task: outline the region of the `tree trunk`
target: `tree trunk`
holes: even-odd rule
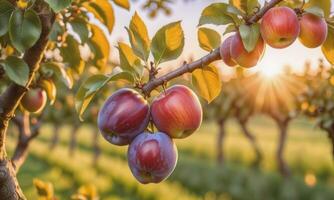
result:
[[[93,148],[94,152],[93,159],[93,166],[96,166],[98,164],[98,160],[101,153],[101,150],[99,144],[99,132],[97,131],[96,130],[93,134]]]
[[[20,188],[16,177],[16,173],[11,161],[7,160],[4,160],[0,161],[0,200],[26,200],[25,195],[24,197],[23,193]]]
[[[332,127],[332,128],[327,130],[328,136],[330,140],[332,147],[332,156],[334,161],[334,127]]]
[[[59,128],[60,130],[59,124],[55,124],[54,126],[53,135],[51,139],[51,142],[49,147],[51,151],[54,150],[57,145],[58,145],[59,141]]]
[[[281,174],[285,177],[289,177],[291,174],[290,170],[285,160],[284,159],[284,151],[287,135],[288,126],[289,122],[287,121],[283,122],[278,122],[279,126],[279,141],[277,151],[277,160],[278,168]]]
[[[75,124],[72,129],[70,138],[69,151],[69,155],[70,157],[74,156],[76,147],[77,145],[77,135],[79,127],[79,125]]]
[[[223,120],[219,120],[218,123],[219,130],[218,134],[217,143],[217,160],[218,164],[223,165],[225,160],[224,155],[224,139],[226,134],[225,129],[225,121]]]
[[[256,158],[253,165],[258,166],[262,160],[263,157],[258,144],[255,137],[254,136],[250,131],[247,126],[247,122],[245,122],[239,121],[240,127],[241,125],[242,132],[250,142],[254,150],[256,155]]]

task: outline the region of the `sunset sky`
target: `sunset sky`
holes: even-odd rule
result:
[[[176,1],[178,2],[172,6],[173,14],[168,17],[161,13],[159,13],[158,17],[152,20],[147,17],[147,13],[140,9],[141,1],[133,4],[130,12],[117,8],[115,12],[116,22],[115,28],[111,37],[112,45],[115,46],[120,39],[128,41],[127,33],[122,25],[128,25],[134,12],[137,11],[144,20],[149,30],[150,37],[152,38],[157,30],[164,25],[171,22],[182,20],[182,24],[185,34],[185,46],[184,51],[178,62],[174,62],[166,63],[166,65],[178,65],[175,63],[180,63],[191,55],[195,58],[199,58],[207,53],[200,49],[197,40],[197,25],[202,10],[211,3],[216,2],[221,2],[223,1],[205,0],[195,0],[186,2],[179,0]],[[314,49],[308,49],[302,46],[298,40],[293,45],[283,50],[279,50],[271,48],[267,45],[266,51],[263,58],[253,70],[258,70],[265,67],[276,68],[273,70],[278,70],[285,65],[291,65],[297,71],[301,69],[306,60],[308,60],[315,64],[319,58],[324,58],[320,48]],[[231,70],[230,68],[226,67],[221,62],[217,65],[222,66],[223,73],[229,74]],[[207,26],[216,30],[222,33],[225,27],[223,26],[218,27],[216,26]],[[114,49],[113,55],[117,55],[117,51]]]

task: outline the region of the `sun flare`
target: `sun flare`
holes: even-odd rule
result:
[[[260,70],[261,73],[264,77],[269,78],[273,78],[280,74],[281,72],[281,68],[273,67],[261,67]]]

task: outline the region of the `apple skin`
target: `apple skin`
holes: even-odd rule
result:
[[[315,48],[321,46],[325,41],[327,37],[328,31],[328,27],[326,21],[322,18],[310,13],[307,13],[303,14],[300,20],[300,25],[301,29],[299,37],[300,42],[305,46],[309,48]]]
[[[45,106],[47,101],[47,95],[45,91],[43,89],[39,88],[33,88],[26,92],[21,101],[21,106],[27,111],[31,113],[37,113],[41,111]]]
[[[110,96],[104,104],[100,110],[98,116],[98,126],[101,133],[106,140],[111,143],[119,146],[128,145],[137,135],[141,133],[146,129],[149,122],[150,114],[149,110],[149,106],[147,102],[139,93],[131,89],[125,88],[117,91]]]
[[[231,45],[234,35],[233,36],[229,36],[229,37],[225,39],[225,41],[221,44],[220,49],[220,54],[222,59],[226,65],[232,67],[237,65],[237,63],[231,58],[231,54],[230,49],[231,49]]]
[[[154,123],[158,130],[167,134],[173,138],[183,138],[187,137],[196,131],[200,127],[202,120],[202,116],[203,114],[201,105],[199,100],[195,93],[192,90],[185,86],[180,85],[176,85],[171,87],[154,99],[151,106],[151,113],[152,119]]]
[[[248,52],[245,48],[240,35],[239,33],[236,33],[233,38],[232,42],[231,43],[231,47],[230,51],[232,59],[238,64],[243,67],[248,68],[250,68],[256,66],[258,62],[261,58],[265,49],[265,44],[262,38],[260,36],[257,43],[253,51],[252,52]]]
[[[175,168],[177,162],[178,154],[176,146],[172,139],[166,134],[161,132],[152,133],[144,132],[136,137],[129,146],[128,151],[128,163],[131,171],[134,176],[139,182],[143,184],[154,183],[158,183],[168,178]]]
[[[296,40],[299,35],[300,31],[300,26],[298,18],[295,12],[290,8],[282,6],[284,7],[275,7],[266,12],[262,19],[260,28],[261,34],[265,42],[269,45],[274,48],[279,48],[277,49],[285,48],[289,46]]]

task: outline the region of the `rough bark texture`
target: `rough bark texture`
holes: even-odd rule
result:
[[[226,134],[225,129],[225,121],[223,120],[219,120],[218,123],[219,130],[218,134],[217,143],[217,160],[218,164],[219,164],[223,165],[225,160],[224,155],[224,139]]]
[[[20,188],[16,177],[16,173],[14,168],[11,162],[7,160],[4,160],[0,161],[0,200],[24,200],[26,199],[23,194]]]

